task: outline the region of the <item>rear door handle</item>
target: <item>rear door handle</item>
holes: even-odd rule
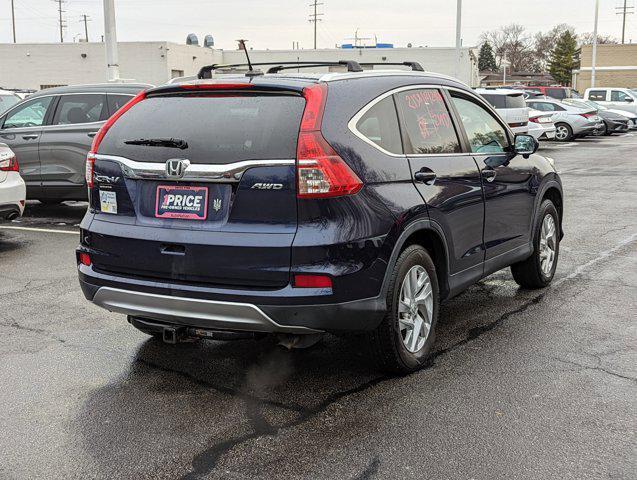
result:
[[[436,179],[436,175],[433,171],[428,168],[425,167],[419,171],[414,174],[414,179],[418,182],[427,184],[432,181]]]
[[[39,135],[35,134],[30,134],[26,135],[23,135],[22,138],[26,140],[38,139],[39,137]]]
[[[490,169],[483,169],[481,173],[482,177],[488,182],[492,182],[495,178],[497,174],[496,170]]]
[[[93,138],[96,136],[98,132],[91,132],[87,134],[88,137]]]

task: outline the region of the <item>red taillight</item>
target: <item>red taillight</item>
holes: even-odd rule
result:
[[[585,113],[583,114],[579,114],[583,117],[588,119],[596,115],[593,113]]]
[[[11,172],[11,171],[15,172],[19,172],[19,165],[17,159],[15,155],[7,156],[0,157],[0,171]]]
[[[146,92],[142,91],[119,109],[106,122],[100,129],[94,138],[92,144],[90,151],[87,157],[86,172],[86,181],[89,188],[93,187],[93,178],[95,157],[100,145],[106,134],[116,121],[135,105],[146,98]]]
[[[79,256],[79,260],[81,264],[87,266],[91,266],[92,262],[91,263],[90,255],[87,253],[80,253]]]
[[[317,275],[299,274],[295,274],[294,277],[293,288],[332,288],[332,281],[330,277],[325,275]]]
[[[538,123],[539,123],[539,117],[531,117],[533,118],[529,118],[529,122]]]
[[[303,95],[306,100],[306,104],[301,124],[297,147],[297,176],[298,188],[297,197],[302,198],[324,198],[355,194],[362,189],[363,183],[325,139],[320,131],[327,95],[327,87],[324,83],[303,89]]]
[[[88,153],[86,162],[85,173],[85,177],[88,188],[93,188],[94,184],[94,169],[96,157],[95,158],[95,153],[92,151]]]

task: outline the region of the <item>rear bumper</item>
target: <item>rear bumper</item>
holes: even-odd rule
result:
[[[14,218],[22,215],[25,207],[26,188],[23,180],[17,172],[9,172],[6,179],[0,184],[0,219]]]
[[[260,297],[246,291],[243,296],[235,290],[224,293],[217,290],[209,294],[203,293],[199,287],[188,288],[182,284],[174,285],[152,281],[135,280],[94,272],[91,267],[81,265],[79,269],[80,285],[86,298],[97,305],[110,311],[124,314],[143,319],[154,320],[166,324],[215,330],[275,333],[312,333],[324,331],[358,331],[375,329],[386,313],[386,303],[379,297],[332,304],[313,303],[310,298],[306,303],[298,304],[298,299],[292,296],[292,289],[287,288],[274,292],[270,291],[267,297]],[[276,302],[271,301],[273,292],[276,296]],[[317,291],[317,300],[322,295]]]

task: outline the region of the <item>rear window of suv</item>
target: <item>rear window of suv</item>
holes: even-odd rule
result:
[[[222,164],[255,159],[296,159],[297,140],[305,102],[301,96],[283,95],[182,95],[151,97],[137,104],[115,123],[100,146],[100,152],[146,162],[164,162],[171,158],[187,158],[194,163]],[[145,139],[172,139],[184,140],[189,146],[184,150],[174,148],[127,145],[126,141]]]
[[[482,97],[488,102],[496,109],[517,108],[525,108],[526,106],[525,100],[522,93],[518,95],[508,95],[486,94],[482,94]]]

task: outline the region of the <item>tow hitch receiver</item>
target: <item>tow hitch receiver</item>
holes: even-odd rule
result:
[[[163,330],[163,341],[168,344],[173,344],[173,345],[178,343],[185,332],[186,329],[183,327],[165,327]]]

